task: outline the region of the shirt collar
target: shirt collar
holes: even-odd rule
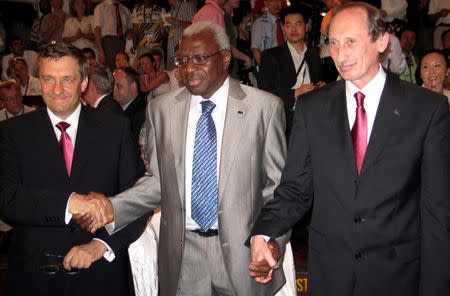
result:
[[[223,12],[223,9],[219,6],[217,2],[219,1],[215,0],[206,0],[205,3],[205,4],[209,4],[208,3],[218,8]]]
[[[103,98],[107,96],[107,94],[103,94],[105,95],[101,95],[95,102],[92,107],[97,108],[99,104],[102,100]]]
[[[209,99],[209,101],[213,102],[216,106],[214,110],[219,109],[225,108],[226,111],[226,106],[227,102],[226,98],[228,98],[229,86],[229,80],[228,76],[222,85]],[[200,102],[206,100],[202,97],[197,95],[191,95],[191,100],[194,106],[198,105]]]
[[[4,110],[6,114],[6,118],[11,118],[24,114],[25,110],[25,108],[23,104],[22,110],[18,113],[15,115],[11,113],[5,108],[4,109]]]
[[[288,41],[287,40],[287,45],[290,51],[295,53],[298,55],[302,56],[306,53],[307,49],[307,48],[306,44],[304,44],[302,52],[298,53],[297,51],[292,44]]]
[[[56,124],[62,121],[69,123],[71,127],[76,127],[78,124],[78,122],[81,110],[81,103],[79,103],[78,106],[72,114],[64,120],[60,118],[56,115],[47,107],[47,111],[51,121],[51,122],[54,128]]]
[[[375,96],[381,97],[381,93],[386,79],[386,74],[380,64],[379,66],[379,70],[375,77],[364,87],[361,90],[357,87],[351,82],[347,80],[345,82],[346,90],[346,94],[347,98],[352,98],[357,91],[361,91],[363,94],[367,96],[367,95],[371,94],[371,96]]]

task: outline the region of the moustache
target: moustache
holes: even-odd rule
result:
[[[337,67],[343,67],[352,65],[354,63],[347,61],[340,61],[342,62],[337,62],[335,63]]]

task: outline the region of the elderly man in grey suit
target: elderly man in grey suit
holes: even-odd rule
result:
[[[273,197],[273,191],[279,182],[282,168],[285,162],[286,147],[284,134],[285,122],[283,102],[277,97],[266,92],[242,85],[228,77],[228,68],[231,58],[229,41],[223,29],[212,23],[198,22],[185,30],[174,62],[178,66],[185,88],[161,96],[149,102],[146,125],[148,154],[150,163],[147,175],[140,179],[133,188],[109,199],[102,198],[90,202],[92,210],[99,206],[107,215],[86,228],[92,230],[102,224],[114,221],[114,230],[119,229],[142,215],[150,208],[161,206],[161,225],[159,247],[159,274],[161,295],[169,296],[176,295],[236,295],[249,296],[274,295],[285,280],[281,269],[274,270],[272,275],[273,281],[268,285],[257,283],[248,276],[248,263],[251,258],[250,249],[244,246],[244,242],[264,204]],[[284,236],[279,241],[281,254],[288,236]]]

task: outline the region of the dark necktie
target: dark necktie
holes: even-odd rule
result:
[[[72,163],[73,157],[73,144],[70,137],[67,133],[66,131],[70,126],[71,125],[66,122],[63,121],[58,123],[57,122],[56,126],[61,132],[60,142],[59,140],[61,150],[64,158],[67,172],[69,177],[70,177]]]
[[[367,118],[363,103],[364,101],[365,95],[359,91],[355,93],[356,103],[357,104],[355,121],[351,131],[354,150],[358,175],[360,174],[363,162],[367,147],[367,138],[368,134],[367,125]]]
[[[284,37],[281,25],[280,19],[277,19],[276,22],[276,30],[277,42],[278,46],[279,46],[283,45],[284,41]]]
[[[206,100],[201,102],[202,108],[202,113],[197,123],[196,129],[192,173],[192,190],[191,203],[192,219],[200,226],[203,231],[207,231],[214,223],[217,219],[218,196],[217,179],[217,148],[216,131],[214,122],[211,113],[215,106],[213,102]]]
[[[116,10],[116,34],[118,38],[122,38],[123,34],[122,22],[120,14],[119,3],[117,2],[118,3],[114,3]]]

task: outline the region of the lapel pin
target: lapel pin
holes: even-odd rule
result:
[[[396,116],[400,116],[400,112],[396,107],[393,112]]]

